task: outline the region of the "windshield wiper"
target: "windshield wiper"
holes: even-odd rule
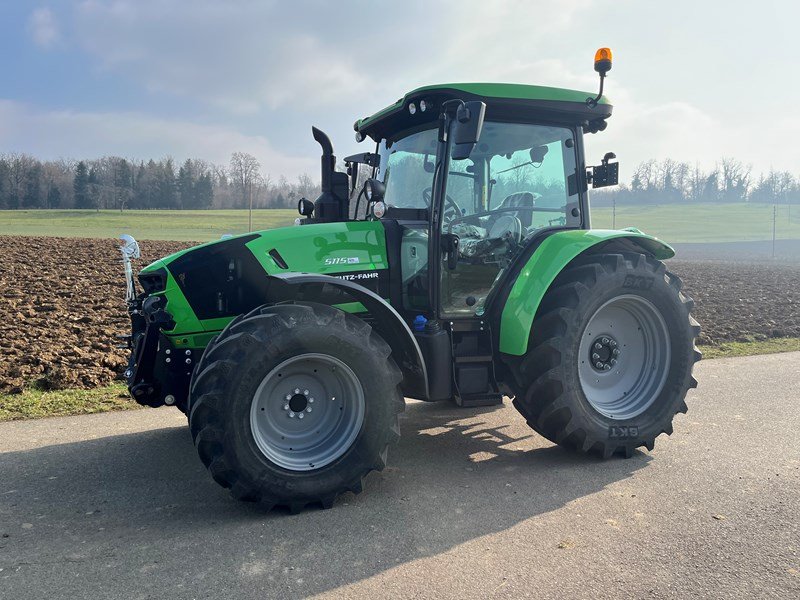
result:
[[[518,169],[524,166],[530,165],[534,165],[533,161],[528,161],[501,171],[497,172],[495,175],[503,174],[503,173]]]

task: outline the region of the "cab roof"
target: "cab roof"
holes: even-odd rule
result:
[[[392,104],[370,116],[357,120],[353,126],[356,131],[377,141],[384,138],[390,139],[403,131],[437,120],[441,103],[454,98],[485,101],[487,105],[487,119],[501,117],[523,120],[534,118],[577,124],[606,119],[611,115],[612,106],[604,95],[594,108],[587,105],[586,100],[596,94],[576,90],[532,85],[501,83],[448,83],[421,87],[409,92]],[[409,111],[409,105],[413,102],[417,108],[420,100],[424,100],[427,108],[424,112],[418,109],[413,116]]]

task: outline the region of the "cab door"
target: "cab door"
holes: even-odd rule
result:
[[[534,232],[547,227],[580,227],[581,220],[578,188],[568,182],[577,174],[574,133],[570,127],[539,124],[491,122],[486,121],[480,141],[465,160],[449,160],[445,193],[441,199],[439,231],[442,242],[437,252],[439,263],[439,310],[441,318],[482,317],[486,300],[500,279],[501,273],[509,267]]]

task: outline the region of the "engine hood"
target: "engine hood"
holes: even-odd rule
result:
[[[293,272],[318,273],[352,280],[378,292],[381,285],[388,282],[388,266],[384,228],[379,221],[312,224],[254,232],[207,243],[178,252],[153,262],[140,272],[139,278],[146,290],[145,281],[157,274],[164,283],[152,293],[163,294],[167,300],[167,309],[177,324],[174,332],[219,330],[230,318],[249,311],[267,301],[268,275]]]

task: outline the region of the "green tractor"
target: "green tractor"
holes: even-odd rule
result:
[[[375,150],[345,158],[348,173],[338,172],[329,137],[314,127],[313,136],[322,147],[321,196],[314,202],[301,198],[296,226],[235,236],[191,248],[154,262],[139,273],[137,294],[129,259],[139,254],[135,240],[127,237],[122,247],[128,280],[131,361],[125,375],[133,399],[146,406],[174,405],[186,413],[196,449],[214,479],[238,499],[299,510],[311,503],[330,507],[339,493],[361,491],[363,476],[386,465],[388,446],[399,439],[398,417],[406,399],[453,402],[464,407],[500,405],[506,396],[534,430],[562,447],[603,457],[630,456],[638,446],[652,450],[657,435],[671,433],[674,414],[686,411],[685,394],[697,384],[691,372],[700,355],[694,344],[700,328],[690,314],[693,302],[681,293],[681,281],[660,262],[675,255],[668,245],[637,230],[592,230],[587,189],[617,183],[617,165],[609,152],[598,166],[586,168],[582,135],[604,130],[613,108],[602,94],[603,77],[610,66],[610,52],[603,48],[595,60],[601,83],[597,97],[571,90],[512,84],[451,84],[418,88],[377,114],[355,122],[356,140],[372,139]]]

